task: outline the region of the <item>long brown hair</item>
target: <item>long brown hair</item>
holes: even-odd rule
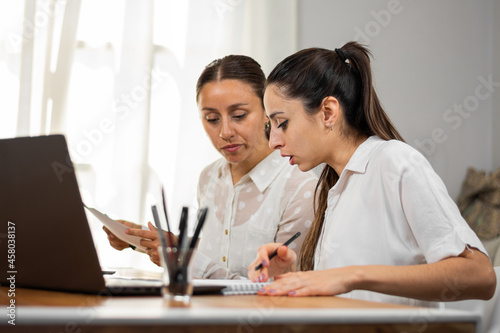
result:
[[[385,140],[395,139],[404,141],[385,112],[378,98],[372,83],[372,77],[370,61],[371,53],[367,48],[356,42],[349,42],[341,48],[334,51],[320,48],[311,48],[302,50],[286,58],[275,67],[268,77],[266,86],[275,85],[285,98],[301,100],[307,113],[313,115],[319,112],[321,103],[325,97],[332,96],[338,100],[342,110],[347,128],[355,136],[365,135],[369,136],[376,135]],[[314,254],[323,225],[329,190],[338,182],[339,176],[331,166],[325,165],[315,190],[315,217],[312,225],[303,243],[299,256],[299,270],[314,270]]]

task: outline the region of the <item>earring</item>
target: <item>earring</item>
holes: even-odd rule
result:
[[[330,131],[334,130],[333,129],[332,124],[330,124],[329,128],[330,126]]]

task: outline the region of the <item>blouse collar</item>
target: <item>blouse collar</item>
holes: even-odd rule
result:
[[[260,162],[244,176],[241,179],[235,186],[246,183],[248,180],[253,181],[260,192],[263,192],[272,182],[283,168],[288,164],[288,159],[281,157],[279,150],[275,150]],[[231,177],[229,165],[226,161],[220,165],[218,172],[218,177]]]
[[[354,153],[349,160],[344,170],[348,170],[354,172],[361,173],[365,173],[369,161],[373,153],[380,145],[386,141],[375,135],[371,136],[358,146]]]

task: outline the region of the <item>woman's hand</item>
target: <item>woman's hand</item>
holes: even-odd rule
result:
[[[108,237],[108,240],[111,246],[115,249],[120,251],[130,246],[130,244],[121,240],[115,235],[107,228],[103,225],[103,229],[106,233]],[[122,220],[117,220],[117,221],[130,228],[141,229],[142,227],[143,226],[128,221]]]
[[[315,271],[311,271],[288,273],[283,275],[275,276],[275,282],[274,282],[259,290],[257,294],[264,295],[279,295],[300,296],[323,295],[336,295],[346,293],[352,290],[349,280],[354,274],[354,267],[345,267],[341,268]]]
[[[249,266],[248,275],[249,279],[254,282],[264,282],[268,280],[268,278],[284,273],[288,271],[295,270],[295,264],[297,257],[295,252],[287,247],[279,243],[269,243],[258,248],[256,260]],[[269,255],[276,250],[278,249],[277,255],[271,260],[269,259]],[[260,264],[262,264],[262,268],[258,270],[254,270]]]
[[[321,295],[339,295],[355,290],[364,290],[396,296],[429,301],[455,301],[469,299],[479,299],[488,300],[494,295],[496,280],[495,272],[488,257],[476,248],[467,248],[460,255],[448,257],[437,262],[427,264],[409,265],[374,265],[348,266],[323,270],[291,273],[275,276],[275,281],[261,289],[258,293],[262,295],[281,295],[298,296]]]
[[[158,247],[161,246],[158,234],[158,230],[153,226],[151,222],[148,222],[148,226],[149,230],[130,228],[125,231],[127,234],[136,236],[141,237],[140,244],[146,248],[146,252],[149,256],[151,261],[157,265],[161,267],[160,255],[159,257]],[[162,230],[165,234],[166,237],[171,239],[173,245],[177,245],[177,238],[174,234],[170,233],[170,237],[168,232]]]

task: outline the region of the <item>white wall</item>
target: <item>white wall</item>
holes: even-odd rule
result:
[[[492,56],[493,77],[497,79],[494,81],[500,81],[500,1],[493,1],[493,8],[492,12],[493,24],[492,35],[493,57]],[[492,111],[493,117],[492,122],[493,148],[492,152],[493,158],[493,169],[495,170],[500,167],[500,92],[493,95]]]
[[[493,20],[495,8],[498,15],[500,5],[494,0],[424,0],[420,1],[402,0],[357,0],[353,1],[329,0],[299,0],[299,48],[318,46],[332,49],[352,40],[357,40],[369,46],[374,56],[373,67],[375,83],[380,98],[388,113],[407,142],[421,151],[426,156],[445,183],[452,197],[457,198],[468,166],[486,170],[500,166],[500,148],[498,144],[500,137],[496,130],[500,124],[499,111],[492,115],[492,104],[499,106],[499,87],[493,87],[491,93],[483,83],[492,75],[492,81],[500,81],[498,67],[493,74],[493,55],[498,62],[500,56],[498,39],[499,23]],[[493,53],[492,36],[496,36],[496,54]],[[457,111],[457,107],[462,108],[461,113]]]

